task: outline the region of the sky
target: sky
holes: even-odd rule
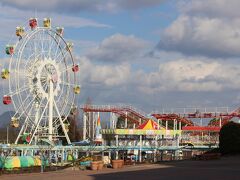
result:
[[[27,0],[0,0],[0,43],[2,64],[7,63],[4,53],[5,46],[14,36],[16,26],[27,24],[29,18],[36,16],[40,21],[45,17],[51,17],[53,26],[64,26],[65,30],[64,39],[74,42],[74,57],[80,66],[79,80],[82,88],[81,93],[78,98],[78,104],[84,104],[89,97],[93,104],[103,105],[114,104],[122,104],[131,105],[146,112],[156,111],[164,109],[191,107],[238,107],[240,102],[240,19],[240,0],[116,0],[43,0],[39,1]],[[0,83],[2,87],[7,85]],[[3,112],[5,107],[1,106]]]

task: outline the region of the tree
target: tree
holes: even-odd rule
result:
[[[67,119],[70,125],[69,126],[69,130],[68,134],[71,142],[75,142],[80,140],[80,132],[77,125],[77,116],[69,116]]]
[[[219,140],[219,144],[220,150],[222,154],[235,154],[240,153],[240,124],[234,122],[230,122],[226,124],[221,128],[220,133]]]

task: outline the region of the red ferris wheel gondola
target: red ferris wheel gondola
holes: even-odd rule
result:
[[[73,65],[72,70],[74,72],[78,72],[79,70],[79,66],[77,65]]]
[[[11,104],[12,101],[11,96],[5,95],[3,97],[3,104],[7,105]]]
[[[29,26],[30,26],[32,30],[36,28],[37,26],[37,19],[35,18],[31,18],[29,21]]]

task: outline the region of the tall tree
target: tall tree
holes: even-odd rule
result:
[[[220,131],[219,142],[220,151],[224,154],[236,154],[240,153],[240,124],[238,123],[233,122],[229,122],[222,127]]]

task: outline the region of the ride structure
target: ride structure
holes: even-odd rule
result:
[[[36,144],[43,139],[58,143],[61,140],[65,139],[69,145],[71,143],[67,132],[69,123],[67,121],[67,117],[72,114],[74,107],[76,110],[75,100],[75,96],[80,93],[80,87],[77,83],[77,74],[79,70],[79,66],[75,61],[72,54],[73,44],[65,41],[63,34],[64,28],[61,27],[53,28],[51,22],[51,18],[45,18],[41,26],[37,18],[31,18],[28,23],[28,27],[18,26],[16,30],[17,41],[9,43],[6,47],[6,51],[9,61],[8,67],[3,67],[1,76],[4,81],[8,81],[8,87],[3,98],[3,104],[8,105],[14,105],[15,113],[11,121],[12,127],[21,127],[15,143]]]
[[[240,118],[240,113],[239,108],[235,109],[231,109],[226,107],[206,108],[182,108],[158,111],[152,112],[149,114],[147,114],[130,106],[118,105],[120,106],[110,105],[85,105],[80,107],[83,111],[83,138],[88,139],[94,139],[94,131],[96,128],[96,114],[103,113],[109,113],[110,115],[107,121],[107,127],[102,129],[101,132],[104,134],[127,135],[131,132],[130,134],[139,134],[140,130],[136,128],[144,124],[149,121],[149,118],[153,120],[155,124],[159,129],[156,131],[147,132],[151,134],[151,132],[157,136],[162,135],[166,137],[169,135],[174,136],[177,134],[180,135],[179,140],[180,145],[186,145],[190,143],[196,146],[218,146],[218,141],[219,132],[222,126],[234,118]],[[117,122],[122,119],[122,124]]]

